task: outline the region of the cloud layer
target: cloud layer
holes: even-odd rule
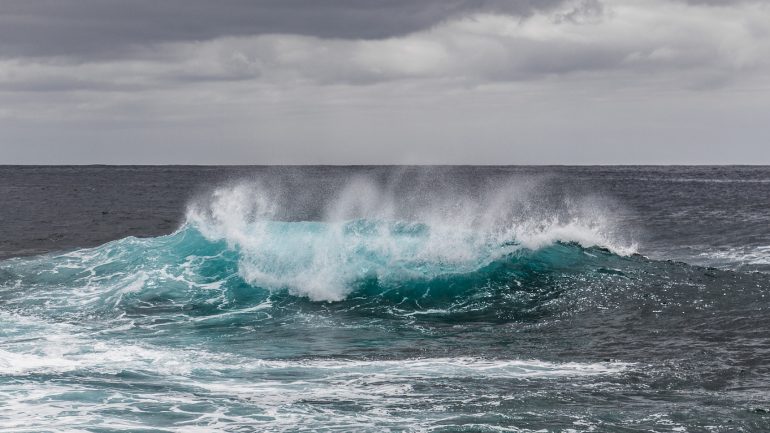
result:
[[[553,119],[552,113],[569,104],[600,104],[589,122],[608,113],[613,125],[595,124],[594,130],[618,135],[602,139],[612,143],[626,142],[623,131],[654,123],[653,107],[675,103],[679,127],[667,123],[667,134],[647,146],[684,146],[693,121],[710,121],[725,105],[734,104],[732,113],[770,108],[770,4],[761,0],[729,2],[656,0],[502,1],[274,1],[180,2],[61,0],[55,2],[7,0],[0,5],[0,109],[0,146],[6,146],[17,159],[34,160],[18,143],[27,141],[44,150],[55,133],[87,142],[73,145],[87,162],[94,154],[81,149],[107,145],[118,159],[125,153],[102,141],[117,128],[142,126],[153,131],[148,141],[192,143],[186,133],[172,130],[207,124],[227,125],[228,136],[221,141],[235,162],[250,157],[269,162],[301,162],[295,156],[313,154],[308,148],[322,145],[323,162],[465,162],[464,145],[439,133],[414,129],[386,134],[382,141],[408,141],[419,149],[406,157],[401,149],[388,154],[361,139],[372,125],[393,120],[406,110],[436,125],[475,119],[486,130],[462,135],[489,148],[481,162],[567,162],[554,157],[574,135],[532,130],[531,118],[522,125],[532,143],[539,143],[534,157],[520,158],[510,146],[532,151],[522,139],[505,142],[512,120],[499,118],[501,108],[517,113],[525,103],[528,115],[569,126],[570,121]],[[761,113],[722,128],[750,127],[745,152],[769,138],[767,114]],[[208,162],[202,141],[195,161],[156,161],[161,162]],[[600,145],[594,162],[635,162],[607,160]],[[447,142],[454,145],[450,161],[441,158]],[[617,118],[630,101],[639,101],[638,107]],[[446,103],[459,104],[472,110],[447,110]],[[294,148],[296,152],[274,152],[277,144]],[[94,135],[75,133],[86,122]],[[153,162],[152,155],[125,162]],[[268,118],[270,126],[255,131]]]
[[[562,0],[282,0],[163,0],[59,0],[53,1],[31,0],[4,0],[0,6],[0,38],[5,55],[69,55],[81,57],[125,55],[132,48],[166,42],[201,41],[222,37],[268,34],[295,34],[325,38],[370,39],[398,36],[427,28],[443,21],[474,13],[496,13],[524,15],[558,5]]]

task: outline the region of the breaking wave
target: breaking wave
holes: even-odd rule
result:
[[[283,290],[318,301],[339,301],[350,295],[361,281],[376,281],[379,285],[390,286],[470,274],[488,269],[490,265],[561,243],[573,243],[582,247],[602,247],[622,256],[635,252],[635,245],[618,239],[608,211],[595,199],[580,201],[567,200],[547,206],[532,191],[511,185],[488,192],[476,198],[465,195],[402,197],[380,188],[373,182],[363,178],[352,181],[326,207],[321,221],[277,221],[282,208],[268,189],[254,184],[239,184],[216,189],[205,199],[190,206],[183,231],[196,231],[210,242],[224,242],[229,250],[237,252],[239,275],[252,285],[272,290]]]
[[[256,311],[279,300],[304,299],[313,302],[340,302],[348,300],[371,308],[410,314],[441,311],[507,310],[506,317],[530,310],[565,287],[548,283],[556,278],[580,280],[589,272],[610,272],[635,251],[635,246],[614,223],[608,202],[595,197],[573,197],[545,192],[535,184],[508,183],[472,193],[433,187],[431,195],[416,189],[406,193],[382,187],[368,178],[357,178],[323,199],[319,217],[313,220],[292,219],[286,210],[294,198],[256,181],[225,185],[197,198],[189,205],[185,223],[171,235],[149,238],[125,238],[94,248],[6,261],[0,270],[1,294],[6,305],[28,312],[37,310],[64,315],[152,315],[156,312],[184,310],[186,314],[203,316],[242,311]],[[529,294],[511,305],[510,293],[518,291]],[[474,303],[485,298],[483,309]]]

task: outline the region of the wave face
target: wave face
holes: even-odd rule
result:
[[[97,247],[0,261],[0,426],[5,431],[102,431],[127,430],[148,431],[536,431],[544,428],[567,431],[679,431],[704,429],[762,431],[770,398],[756,391],[770,387],[767,370],[757,357],[770,349],[763,333],[770,331],[765,294],[770,276],[649,259],[637,254],[632,232],[617,222],[617,204],[606,198],[545,188],[542,179],[518,179],[465,190],[452,183],[408,188],[358,176],[331,191],[301,195],[264,180],[226,184],[192,200],[181,228],[166,236],[120,239]],[[315,207],[313,218],[300,217],[294,209]],[[620,418],[613,402],[628,402]]]
[[[405,314],[420,314],[429,306],[462,310],[476,298],[487,297],[479,312],[507,309],[513,315],[521,309],[506,296],[521,290],[532,296],[537,287],[547,299],[550,289],[548,282],[551,278],[580,279],[593,272],[613,273],[613,268],[635,258],[624,258],[600,247],[584,248],[575,243],[555,243],[534,251],[517,244],[489,244],[465,237],[434,240],[427,226],[363,221],[355,221],[338,225],[304,222],[266,222],[259,227],[260,241],[246,249],[230,246],[223,240],[211,240],[189,224],[170,236],[145,239],[127,238],[92,249],[22,260],[11,260],[3,272],[5,306],[27,311],[76,319],[84,314],[102,316],[144,315],[144,310],[165,309],[215,314],[247,310],[281,300],[285,303],[322,302],[343,302],[381,308],[383,314],[396,306]],[[434,251],[434,242],[467,245],[468,250],[443,253]],[[31,290],[14,290],[22,286]]]

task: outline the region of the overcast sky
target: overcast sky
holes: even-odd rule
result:
[[[299,164],[539,164],[770,163],[770,1],[732,0],[180,0],[0,0],[0,163]]]

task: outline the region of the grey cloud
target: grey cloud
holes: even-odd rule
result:
[[[201,41],[219,37],[255,35],[273,33],[306,35],[326,38],[367,39],[387,38],[425,29],[448,19],[476,12],[490,12],[517,15],[524,15],[558,5],[565,0],[390,0],[219,0],[130,0],[3,0],[0,4],[0,56],[70,56],[84,58],[109,58],[129,55],[132,48],[166,42]]]
[[[564,0],[526,1],[482,0],[378,0],[0,0],[0,162],[95,163],[397,163],[726,162],[767,161],[770,73],[770,10],[765,1],[663,0]]]
[[[556,22],[566,21],[575,22],[573,23],[588,22],[598,19],[604,14],[604,5],[598,0],[584,0],[565,12],[556,16]]]
[[[579,74],[608,77],[612,74],[631,83],[664,81],[685,88],[705,89],[725,85],[754,73],[761,74],[768,66],[770,9],[741,5],[730,11],[692,5],[693,14],[680,15],[682,3],[659,0],[651,7],[635,2],[582,0],[569,2],[544,12],[533,13],[527,18],[505,14],[479,15],[462,19],[447,20],[424,30],[386,39],[326,38],[280,33],[220,37],[146,44],[132,52],[113,59],[93,58],[83,61],[67,57],[52,58],[0,59],[0,91],[32,92],[83,91],[127,92],[190,86],[205,86],[228,82],[249,86],[251,82],[280,89],[295,85],[368,85],[406,80],[448,80],[462,86],[488,83],[535,80]],[[501,6],[490,1],[486,7]]]
[[[768,0],[678,0],[687,4],[700,5],[723,6],[729,6],[744,3],[768,3]]]

